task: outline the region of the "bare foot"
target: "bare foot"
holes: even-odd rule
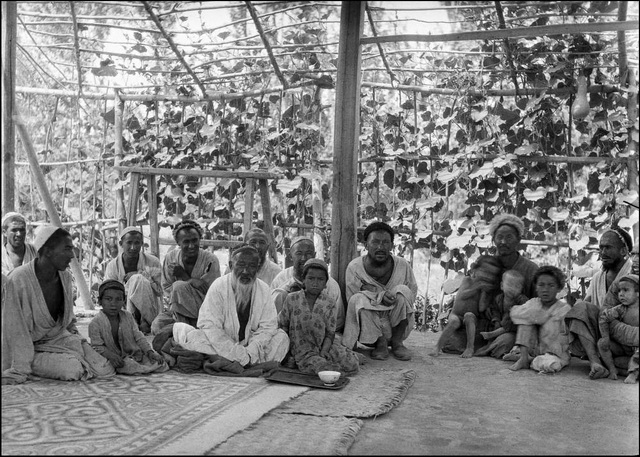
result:
[[[480,335],[486,340],[487,340],[491,337],[490,336],[489,332],[480,332]]]
[[[517,371],[521,369],[528,369],[530,365],[529,361],[523,358],[519,358],[514,364],[509,367],[509,369],[513,371]]]
[[[637,380],[638,372],[636,371],[631,373],[625,378],[624,383],[629,384],[633,384],[637,382]]]
[[[442,351],[442,350],[438,348],[435,348],[437,349],[433,352],[429,354],[429,355],[433,357],[437,357],[444,353]]]
[[[467,348],[461,355],[460,357],[465,358],[472,358],[473,356],[473,349]]]
[[[617,380],[618,378],[617,373],[613,371],[610,371],[608,378],[613,380]]]
[[[598,379],[609,376],[609,370],[608,370],[604,367],[598,363],[593,363],[592,362],[590,371],[589,376],[592,379]]]

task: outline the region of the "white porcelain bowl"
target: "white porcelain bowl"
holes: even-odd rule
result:
[[[319,371],[318,375],[325,385],[332,385],[336,383],[340,377],[340,372],[336,371]]]

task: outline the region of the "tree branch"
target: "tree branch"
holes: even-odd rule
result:
[[[285,90],[288,86],[288,83],[282,74],[276,60],[274,55],[270,44],[265,34],[255,9],[250,0],[245,1],[250,14],[253,19],[256,28],[263,42],[268,55],[275,72],[282,85]]]
[[[185,60],[169,34],[165,30],[161,23],[159,18],[157,17],[148,1],[142,1],[143,4],[147,12],[155,24],[169,44],[171,48],[174,52],[184,67],[191,76],[200,89],[202,93],[202,95],[206,95],[206,88]]]
[[[82,92],[82,73],[80,61],[80,53],[78,35],[77,18],[76,20],[75,6],[73,1],[69,1],[71,11],[73,26],[74,40],[74,44],[76,61],[78,84],[78,91],[80,95]]]
[[[398,79],[391,69],[388,63],[382,47],[380,43],[377,43],[377,45],[381,58],[386,69],[389,75],[391,80],[391,84],[394,84],[394,80],[398,84]],[[367,15],[374,38],[378,36],[372,16],[371,11],[367,2],[365,7]]]

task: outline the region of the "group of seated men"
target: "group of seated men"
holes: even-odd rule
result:
[[[184,220],[172,228],[177,247],[168,252],[162,261],[142,251],[143,235],[138,227],[126,227],[119,236],[120,253],[106,268],[105,281],[118,281],[124,285],[127,311],[131,313],[141,333],[156,335],[171,325],[174,342],[203,353],[216,354],[246,367],[266,362],[283,362],[293,347],[288,335],[279,327],[278,317],[289,295],[304,289],[311,260],[316,257],[313,239],[303,236],[295,238],[290,247],[292,266],[283,270],[268,258],[269,239],[261,229],[252,229],[244,235],[245,245],[233,252],[224,276],[217,256],[200,246],[204,231],[194,220]],[[77,379],[112,375],[109,365],[78,332],[75,324],[71,275],[67,269],[74,256],[73,240],[66,230],[50,226],[40,227],[32,244],[26,243],[26,220],[18,213],[8,213],[1,222],[6,242],[3,246],[2,358],[3,380],[24,381],[31,373],[46,377],[56,366],[72,366]],[[412,357],[404,342],[413,328],[417,283],[411,265],[400,256],[393,255],[394,231],[387,223],[373,222],[364,231],[365,254],[352,260],[346,270],[346,312],[340,288],[321,261],[314,264],[326,273],[323,296],[335,309],[332,331],[342,333],[337,343],[351,350],[359,344],[372,348],[372,359],[386,360],[390,355],[405,362]],[[598,316],[604,297],[616,294],[617,279],[631,271],[631,238],[610,230],[599,241],[604,270],[594,276],[588,297],[592,302],[577,304],[566,317],[566,326],[584,353],[574,355],[588,357],[591,363],[590,376],[595,379],[609,375],[598,354]],[[523,259],[517,252],[522,233],[514,215],[503,219],[497,218],[492,236],[498,248],[496,258],[511,258],[516,265]],[[500,241],[500,230],[513,231],[513,236],[504,237],[509,243]],[[316,348],[326,355],[329,345]]]
[[[211,251],[200,247],[204,230],[194,220],[184,220],[172,228],[177,247],[168,252],[162,261],[142,251],[143,235],[138,227],[127,227],[119,235],[120,253],[106,266],[105,281],[118,281],[124,285],[127,311],[132,314],[140,332],[154,335],[172,325],[174,340],[186,347],[198,347],[201,352],[220,355],[245,367],[264,362],[282,362],[289,353],[289,336],[278,327],[278,316],[287,295],[303,288],[305,265],[317,256],[313,240],[305,236],[295,237],[290,246],[292,266],[283,270],[268,258],[269,240],[264,231],[256,228],[246,233],[242,247],[232,252],[226,274],[222,275],[219,260]],[[78,379],[112,375],[113,371],[78,333],[73,312],[72,278],[68,268],[74,257],[73,239],[66,230],[50,226],[39,227],[32,245],[26,242],[26,220],[18,213],[8,213],[2,222],[6,243],[3,247],[2,358],[4,380],[24,381],[32,374],[47,377],[52,365],[60,366],[71,363],[66,359],[61,363],[61,353],[71,360]],[[340,287],[329,275],[325,263],[317,259],[315,266],[326,271],[326,286],[321,292],[335,310],[334,331],[343,333],[341,345],[354,349],[360,343],[376,348],[375,358],[386,359],[391,354],[399,360],[409,360],[411,356],[403,343],[414,326],[413,316],[418,284],[407,261],[391,253],[394,232],[388,224],[377,222],[368,226],[364,233],[368,254],[352,261],[347,270],[347,298],[349,305],[345,314]]]

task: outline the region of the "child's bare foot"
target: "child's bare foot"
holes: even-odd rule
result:
[[[460,357],[465,358],[472,358],[473,356],[473,349],[469,348],[467,348],[461,355]]]
[[[521,369],[528,369],[530,365],[530,361],[528,359],[524,358],[519,358],[514,364],[509,367],[509,369],[513,371],[517,371]]]
[[[490,336],[489,332],[480,332],[480,335],[486,340],[490,338]]]
[[[617,380],[618,378],[617,373],[614,371],[610,371],[608,378],[609,379],[613,380]]]
[[[593,363],[591,364],[591,368],[589,373],[589,377],[592,379],[598,379],[609,376],[609,370],[608,370],[604,367],[598,363]]]
[[[436,349],[435,351],[430,353],[429,355],[433,357],[437,357],[441,355],[443,353],[441,349],[437,348]]]
[[[637,382],[638,373],[636,370],[635,372],[629,373],[627,377],[625,378],[624,383],[629,384],[633,384],[636,382]]]

